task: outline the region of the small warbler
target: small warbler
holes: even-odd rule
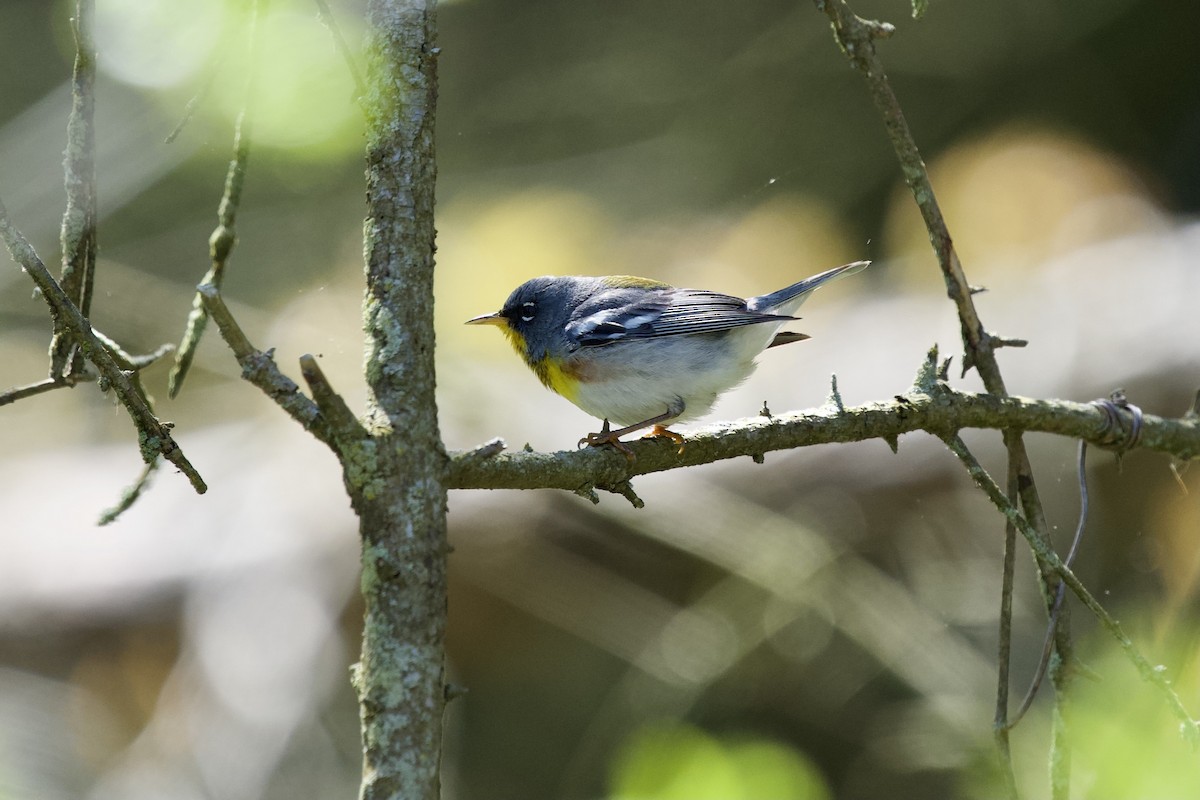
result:
[[[757,355],[769,347],[807,339],[807,335],[779,330],[814,290],[830,280],[859,272],[871,262],[858,261],[826,271],[769,294],[745,299],[705,290],[680,288],[634,276],[548,276],[531,279],[515,289],[499,311],[469,319],[466,324],[491,324],[499,326],[522,358],[544,384],[586,412],[604,420],[602,431],[586,435],[579,443],[596,446],[610,443],[629,455],[633,454],[618,437],[652,426],[651,436],[665,436],[682,444],[683,437],[665,427],[669,424],[694,419],[709,411],[720,394],[742,382],[753,372]],[[623,427],[610,430],[610,421]]]

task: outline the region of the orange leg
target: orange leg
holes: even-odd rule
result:
[[[646,434],[643,438],[667,438],[679,445],[677,453],[682,454],[686,445],[686,441],[684,436],[676,432],[669,430],[666,426],[659,424],[655,424],[650,432]]]
[[[664,413],[638,423],[615,430],[610,430],[610,422],[605,418],[600,432],[588,434],[579,440],[578,446],[588,446],[597,447],[608,443],[626,455],[626,458],[632,462],[635,458],[632,450],[626,445],[619,441],[620,437],[648,427],[653,427],[645,438],[658,437],[668,438],[680,445],[679,452],[683,452],[684,436],[667,429],[664,423],[679,416],[683,411],[683,405],[681,400],[677,405],[670,408]]]

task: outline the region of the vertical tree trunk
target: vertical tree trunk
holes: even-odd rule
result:
[[[447,609],[445,456],[440,439],[434,393],[433,273],[434,259],[434,120],[436,93],[435,3],[431,0],[372,0],[368,3],[366,168],[368,213],[364,227],[366,371],[370,394],[366,425],[371,436],[343,454],[347,486],[362,525],[362,588],[366,605],[362,657],[354,675],[361,706],[364,752],[363,798],[436,798],[439,794],[439,772],[444,704],[444,637]]]

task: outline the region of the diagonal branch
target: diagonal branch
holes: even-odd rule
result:
[[[882,117],[906,181],[923,218],[946,285],[948,295],[957,307],[964,347],[963,372],[975,367],[989,393],[1002,396],[1008,394],[994,352],[1001,346],[1020,346],[1023,342],[998,338],[986,331],[974,305],[972,288],[968,283],[935,194],[927,170],[875,48],[875,40],[892,35],[894,28],[888,24],[863,19],[851,12],[844,0],[814,0],[817,8],[828,16],[838,43],[857,70],[864,76],[875,104]],[[1023,439],[1018,431],[1005,431],[1004,439],[1015,480],[1008,481],[1025,515],[1046,546],[1051,545],[1045,516]],[[1068,793],[1069,760],[1065,748],[1065,731],[1060,704],[1054,723],[1054,745],[1051,759],[1053,797],[1065,798]],[[1055,643],[1058,666],[1070,660],[1069,615],[1060,615]],[[1042,594],[1048,610],[1053,607],[1057,580],[1046,564],[1039,561]],[[1007,726],[1006,688],[998,689],[998,738],[1002,740]],[[1067,673],[1056,666],[1051,676],[1061,703],[1066,687]],[[1001,637],[1009,635],[1010,624],[1004,616],[1012,606],[1002,597]],[[1005,570],[1004,596],[1011,592],[1011,574]],[[1002,753],[1007,751],[1007,742],[1000,741]],[[1002,641],[1001,654],[1009,650]],[[1012,558],[1006,551],[1006,563]],[[1000,672],[1007,677],[1006,666]]]
[[[1110,634],[1115,638],[1142,678],[1159,690],[1174,715],[1179,719],[1181,735],[1194,747],[1200,746],[1200,726],[1187,710],[1162,669],[1152,666],[1125,633],[1118,623],[1085,587],[1079,579],[1052,549],[1045,545],[1029,523],[957,436],[943,437],[947,445],[962,462],[975,482],[1025,538],[1038,558],[1051,567],[1075,595],[1096,617]]]
[[[213,318],[220,332],[242,369],[242,377],[260,389],[289,415],[322,442],[333,446],[333,437],[316,403],[301,393],[298,385],[281,371],[275,362],[272,351],[261,351],[253,346],[222,299],[217,288],[211,284],[201,284],[197,290],[197,296],[202,301],[205,314]]]
[[[905,180],[921,213],[946,284],[948,298],[955,303],[961,323],[966,355],[963,371],[978,368],[989,392],[1003,394],[1003,382],[994,358],[995,340],[986,331],[974,305],[972,291],[961,265],[922,157],[875,48],[875,40],[889,37],[895,30],[890,24],[861,18],[854,14],[843,0],[815,0],[817,7],[829,17],[837,41],[852,64],[864,77],[895,151]]]
[[[120,401],[126,408],[138,431],[140,450],[144,461],[149,464],[159,455],[169,460],[185,474],[198,494],[206,491],[206,484],[170,435],[170,424],[159,421],[135,386],[94,333],[89,322],[54,279],[27,240],[11,223],[4,205],[0,201],[0,237],[4,240],[13,259],[31,276],[49,307],[55,325],[70,332],[88,360],[96,366],[103,382],[112,388]]]

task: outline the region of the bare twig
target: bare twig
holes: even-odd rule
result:
[[[947,294],[957,307],[964,346],[963,374],[973,367],[978,371],[988,392],[1001,396],[1008,395],[994,352],[999,346],[1021,346],[1021,340],[1002,339],[987,332],[972,301],[976,288],[969,285],[938,203],[927,170],[875,48],[875,40],[889,36],[895,30],[888,24],[862,19],[851,12],[844,0],[814,0],[817,7],[829,17],[837,41],[856,69],[864,76],[896,153],[905,180],[922,215],[947,288]],[[1006,432],[1004,436],[1008,457],[1018,475],[1015,484],[1021,507],[1046,546],[1050,541],[1044,513],[1023,439],[1017,432]],[[1054,722],[1051,781],[1054,800],[1065,800],[1068,789],[1069,757],[1057,748],[1066,742],[1063,714],[1057,713]],[[1071,646],[1067,614],[1061,615],[1055,641],[1060,665],[1070,660]],[[1043,597],[1048,608],[1053,605],[1057,581],[1045,564],[1039,564]],[[1052,678],[1060,698],[1065,693],[1068,671],[1055,668]],[[1000,636],[1010,635],[1002,620]],[[1002,644],[1001,652],[1008,652],[1009,646]],[[914,15],[923,10],[914,4]],[[1005,714],[998,700],[997,710]]]
[[[71,388],[79,382],[95,379],[85,374],[76,374],[57,377],[52,377],[30,384],[14,387],[0,394],[0,406],[10,404],[22,399],[42,394],[60,388]]]
[[[94,117],[95,103],[94,91],[96,56],[91,34],[95,0],[77,0],[72,25],[76,46],[72,85],[72,106],[67,125],[68,140],[64,160],[65,185],[67,201],[60,232],[62,267],[60,286],[85,317],[89,316],[93,289],[96,258],[96,193]],[[50,350],[50,377],[55,378],[79,372],[83,367],[74,338],[62,328],[56,327]]]
[[[202,103],[206,100],[214,82],[217,70],[210,68],[196,93],[186,103],[180,119],[175,126],[164,139],[164,144],[172,144],[180,135],[184,129],[191,121]]]
[[[312,393],[313,398],[334,441],[338,443],[368,438],[366,433],[342,396],[336,392],[321,369],[315,357],[306,353],[299,358],[302,376]]]
[[[200,283],[220,289],[228,261],[237,239],[235,223],[245,180],[250,144],[251,115],[257,71],[258,20],[264,0],[256,0],[252,9],[249,34],[250,64],[244,105],[236,120],[233,144],[233,155],[228,167],[223,193],[218,209],[218,223],[209,240],[211,266]],[[205,300],[198,291],[194,298],[174,364],[168,377],[168,395],[172,398],[177,396],[189,371],[207,323]]]
[[[1187,486],[1183,479],[1183,473],[1185,473],[1190,465],[1190,462],[1183,460],[1173,459],[1169,467],[1172,474],[1178,486],[1185,496],[1189,493]],[[1200,389],[1195,394],[1192,404],[1184,415],[1183,419],[1192,420],[1200,420]]]
[[[1019,796],[1012,760],[1009,734],[1008,707],[1010,686],[1013,601],[1017,528],[1011,520],[1006,519],[1000,605],[998,624],[997,669],[997,687],[993,728],[999,756],[1001,776],[1004,783],[1005,795],[1010,800],[1016,800]],[[1017,461],[1010,457],[1007,462],[1006,495],[1014,505],[1018,502],[1020,473]]]
[[[98,525],[103,526],[115,521],[136,502],[149,486],[152,479],[161,464],[161,459],[156,459],[152,462],[145,464],[139,476],[132,485],[126,488],[115,506],[104,511],[98,521]]]
[[[328,5],[326,0],[315,0],[320,20],[328,29],[333,39],[335,47],[344,60],[356,88],[356,99],[361,104],[366,94],[366,86],[353,54],[341,32],[340,28]]]
[[[97,329],[93,328],[93,332],[98,340],[107,348],[114,359],[125,371],[139,371],[151,365],[174,350],[174,344],[164,343],[150,353],[136,355],[128,353],[115,341]]]
[[[203,493],[208,488],[170,435],[170,425],[159,421],[148,406],[142,395],[93,333],[89,322],[53,278],[30,244],[11,223],[4,205],[0,201],[0,236],[5,242],[12,257],[31,276],[49,307],[55,323],[71,333],[87,358],[98,370],[103,381],[113,389],[121,403],[126,407],[138,431],[140,450],[144,461],[150,464],[159,454],[174,464],[188,477],[197,493]]]
[[[1128,403],[1122,390],[1118,389],[1107,399],[1092,402],[1106,414],[1108,433],[1100,439],[1104,445],[1115,449],[1118,458],[1134,446],[1140,437],[1143,418],[1140,408]],[[1065,586],[1060,582],[1057,589],[1049,620],[1039,661],[1029,688],[1016,714],[1006,724],[1006,728],[1010,729],[1016,726],[1030,708],[1051,660],[1055,636],[1065,597]],[[1080,510],[1077,524],[1070,548],[1064,562],[1068,566],[1072,566],[1083,536],[1089,511],[1089,498],[1086,474],[1087,442],[1081,440],[1078,445],[1077,466],[1077,476],[1080,498]],[[1129,411],[1129,423],[1127,428],[1121,411]],[[1013,495],[1009,492],[1010,502]]]
[[[201,284],[196,295],[201,298],[206,314],[211,316],[242,369],[242,377],[260,389],[287,413],[317,438],[327,444],[332,444],[331,435],[316,404],[301,393],[298,385],[279,370],[271,351],[263,352],[253,346],[222,299],[216,287],[210,284]]]
[[[236,241],[234,225],[244,179],[249,149],[249,139],[244,128],[246,113],[244,109],[239,115],[235,128],[234,147],[235,153],[228,170],[224,193],[218,211],[219,223],[209,240],[211,265],[200,283],[220,288],[229,256]],[[188,317],[184,334],[168,379],[168,395],[173,399],[181,390],[206,327],[208,319],[203,296],[197,291]]]
[[[1019,510],[1007,497],[957,435],[942,437],[947,445],[962,462],[973,480],[985,493],[996,507],[1016,526],[1038,558],[1056,572],[1067,586],[1119,644],[1142,678],[1158,689],[1172,712],[1181,723],[1181,735],[1194,747],[1200,747],[1200,727],[1186,709],[1161,667],[1153,667],[1124,632],[1120,625],[1090,593],[1078,578],[1050,547],[1046,546]]]
[[[891,35],[894,30],[890,24],[861,18],[854,14],[843,0],[814,0],[817,6],[830,20],[836,39],[850,61],[866,80],[873,100],[882,117],[889,138],[895,150],[905,180],[922,215],[947,286],[947,295],[956,305],[961,322],[966,354],[963,366],[964,373],[973,367],[979,368],[985,382],[1002,383],[993,358],[990,364],[983,363],[993,353],[994,341],[986,332],[973,303],[972,288],[966,279],[919,150],[875,48],[875,41]],[[999,393],[989,384],[989,392]]]
[[[1030,708],[1051,660],[1055,632],[1065,596],[1065,585],[1060,582],[1050,616],[1039,661],[1027,692],[1016,712],[1005,722],[1005,727],[1010,730],[1018,724]],[[1089,499],[1086,476],[1086,462],[1087,442],[1079,441],[1077,453],[1077,476],[1080,494],[1080,511],[1073,540],[1064,562],[1068,567],[1073,564],[1085,529],[1089,507]]]

